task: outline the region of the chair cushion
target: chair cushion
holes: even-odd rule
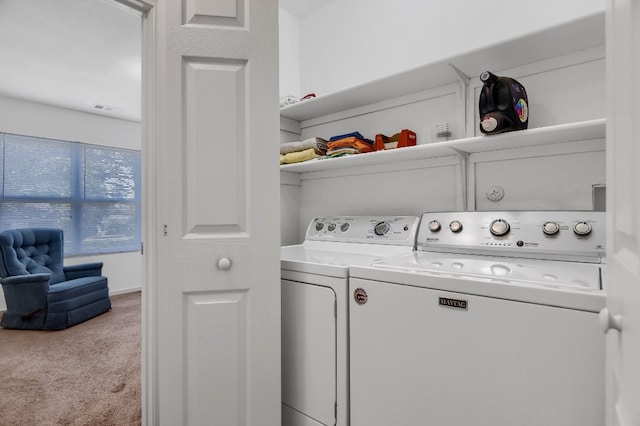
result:
[[[0,265],[0,273],[1,277],[39,273],[51,273],[50,283],[58,283],[66,280],[63,269],[63,238],[62,230],[43,228],[9,230],[0,233],[0,251],[2,251],[2,261]]]
[[[93,276],[91,277],[84,277],[51,285],[48,292],[47,296],[50,312],[52,308],[51,304],[66,301],[102,290],[106,290],[108,295],[108,289],[107,278],[103,276]]]

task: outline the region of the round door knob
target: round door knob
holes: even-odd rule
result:
[[[227,270],[231,268],[231,260],[227,258],[220,258],[217,264],[219,270]]]
[[[599,322],[600,326],[604,333],[606,333],[611,330],[615,330],[619,332],[622,330],[622,319],[621,315],[613,315],[609,312],[607,308],[603,308],[599,314]]]

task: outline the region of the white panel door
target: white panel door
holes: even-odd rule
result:
[[[601,313],[602,326],[609,327],[607,334],[607,426],[640,426],[640,317],[640,0],[609,0],[607,8],[607,90],[608,94],[607,117],[607,209],[608,213],[607,242],[607,309]]]
[[[153,110],[154,191],[150,208],[153,260],[150,268],[151,350],[151,400],[154,407],[147,416],[150,423],[163,425],[280,426],[280,305],[279,232],[278,107],[278,0],[159,0],[153,12],[155,28]]]

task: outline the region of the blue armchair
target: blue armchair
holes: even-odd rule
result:
[[[63,266],[63,233],[61,229],[38,228],[8,230],[0,233],[0,280],[3,290],[7,307],[0,323],[1,327],[17,329],[60,330],[94,317],[111,309],[107,278],[101,275],[103,263],[97,262],[71,266]]]

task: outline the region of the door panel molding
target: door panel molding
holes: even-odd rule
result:
[[[219,0],[214,2],[205,0],[185,0],[183,8],[184,12],[184,25],[188,25],[192,24],[216,27],[243,27],[245,24],[245,10],[246,8],[244,0]]]
[[[183,310],[184,362],[185,380],[184,405],[187,409],[185,413],[185,424],[206,424],[237,425],[246,424],[247,370],[247,349],[248,323],[247,290],[237,291],[183,292]]]
[[[247,154],[246,143],[247,108],[246,99],[247,60],[238,60],[222,58],[205,58],[183,57],[183,93],[185,141],[184,192],[186,199],[182,206],[185,222],[184,234],[214,234],[220,232],[228,236],[235,234],[242,237],[247,235],[247,199],[245,158]]]

